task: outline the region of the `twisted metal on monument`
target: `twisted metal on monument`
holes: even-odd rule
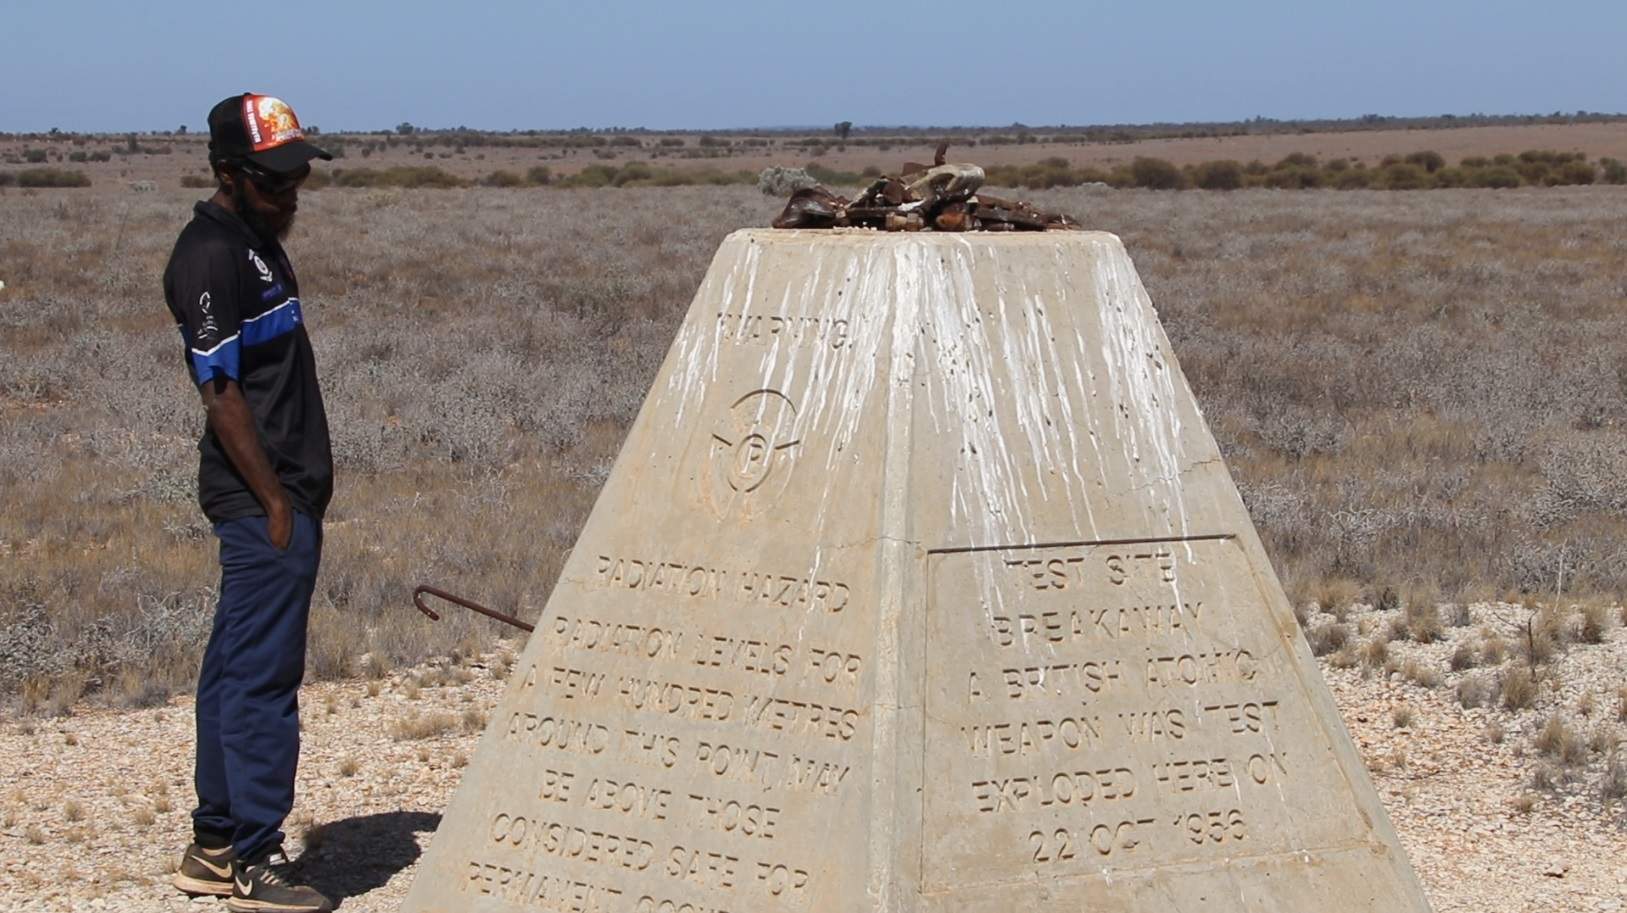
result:
[[[1202,911],[1206,913],[1418,913],[1430,909],[1302,637],[1240,498],[1120,239],[1102,232],[891,232],[837,230],[739,230],[718,251],[424,861],[404,908],[410,913],[803,911]]]

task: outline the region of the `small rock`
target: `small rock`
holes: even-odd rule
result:
[[[1562,878],[1567,874],[1570,867],[1568,863],[1556,861],[1551,863],[1543,870],[1543,875],[1547,877],[1558,878]]]

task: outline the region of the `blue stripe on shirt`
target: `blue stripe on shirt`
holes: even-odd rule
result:
[[[286,302],[256,317],[243,321],[241,328],[242,344],[246,346],[260,345],[293,331],[302,321],[301,305],[298,298],[289,298]]]
[[[200,385],[213,379],[219,374],[235,381],[240,379],[240,364],[241,342],[240,336],[234,335],[206,352],[193,349],[189,351],[196,382]]]

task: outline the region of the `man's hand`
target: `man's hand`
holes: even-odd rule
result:
[[[280,551],[286,551],[290,545],[293,529],[293,514],[284,498],[283,505],[268,512],[268,536],[273,546]]]
[[[291,505],[260,440],[251,412],[238,383],[218,376],[200,387],[209,425],[221,443],[226,454],[246,482],[266,513],[270,543],[279,550],[285,550],[291,542],[293,518]]]

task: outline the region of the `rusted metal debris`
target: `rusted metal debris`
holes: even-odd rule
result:
[[[433,620],[440,620],[440,615],[429,608],[424,601],[424,595],[431,595],[528,632],[533,632],[535,627],[512,616],[484,606],[462,597],[457,596],[439,588],[427,585],[420,585],[413,592],[413,603],[421,613]]]
[[[850,201],[820,184],[795,191],[772,226],[781,229],[820,229],[842,227],[860,227],[891,231],[1034,231],[1079,229],[1079,223],[1067,215],[1043,211],[1024,201],[1013,201],[978,193],[986,176],[978,165],[946,162],[947,143],[938,145],[933,166],[906,163],[899,177],[883,176],[868,186],[858,197]]]

